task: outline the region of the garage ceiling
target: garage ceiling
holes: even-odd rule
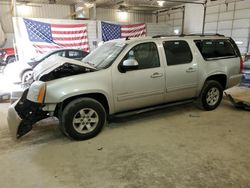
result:
[[[163,6],[158,5],[158,0],[16,0],[17,2],[22,3],[28,4],[33,3],[39,3],[46,4],[48,3],[53,4],[57,4],[72,5],[80,3],[96,3],[97,8],[98,7],[107,8],[113,8],[129,10],[150,10],[152,11],[162,9],[162,8],[166,9],[176,6],[181,5],[186,2],[194,2],[198,0],[164,0]],[[205,0],[202,0],[198,2],[202,2]],[[7,1],[5,0],[0,0],[1,1]]]

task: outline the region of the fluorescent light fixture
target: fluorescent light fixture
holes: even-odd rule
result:
[[[30,16],[28,15],[30,14],[32,10],[31,11],[31,7],[30,7],[25,4],[21,4],[17,6],[18,15],[26,16]]]
[[[174,32],[174,34],[178,35],[179,33],[179,29],[175,29]]]
[[[158,5],[162,7],[164,5],[165,1],[158,0],[158,2],[157,0]]]
[[[90,8],[94,6],[94,4],[92,3],[86,3],[88,2],[84,3],[84,5],[88,8]]]
[[[126,11],[119,11],[118,13],[118,17],[120,21],[127,21],[128,16],[128,12]]]
[[[238,46],[239,45],[243,44],[243,41],[237,41],[235,42]]]

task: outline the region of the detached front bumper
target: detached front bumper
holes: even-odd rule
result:
[[[15,109],[15,105],[19,102],[17,100],[17,102],[11,105],[8,110],[8,117],[7,115],[8,124],[11,135],[13,139],[17,139],[29,132],[32,128],[32,125],[27,123],[20,117]]]
[[[44,112],[42,109],[42,105],[40,104],[34,103],[26,99],[27,94],[28,90],[26,90],[21,98],[10,106],[8,110],[8,117],[7,115],[8,124],[11,135],[13,139],[17,139],[31,131],[32,129],[33,124],[40,120],[49,117],[48,112]]]
[[[11,105],[8,110],[8,117],[7,117],[9,129],[12,137],[13,139],[17,139],[18,138],[17,131],[18,133],[18,129],[22,121],[22,120],[17,113],[14,107],[15,105],[18,101],[17,102]]]

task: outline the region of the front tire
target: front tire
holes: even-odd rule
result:
[[[61,125],[64,133],[68,136],[76,140],[84,140],[89,139],[96,136],[102,129],[106,121],[106,112],[104,108],[100,102],[91,98],[79,98],[69,103],[64,109],[61,118]]]
[[[203,109],[208,111],[213,110],[218,107],[222,99],[223,93],[223,89],[220,83],[214,80],[210,80],[206,81],[202,90],[200,96],[198,100],[198,103],[199,107]]]

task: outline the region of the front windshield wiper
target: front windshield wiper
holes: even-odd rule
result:
[[[95,65],[89,62],[86,62],[82,61],[82,63],[84,63],[90,66],[95,70],[96,70],[98,69],[94,66]]]
[[[88,62],[85,62],[89,65],[94,67],[96,66],[92,63]]]
[[[84,62],[83,60],[83,63],[85,63],[95,68],[95,65],[94,64],[89,62]]]

